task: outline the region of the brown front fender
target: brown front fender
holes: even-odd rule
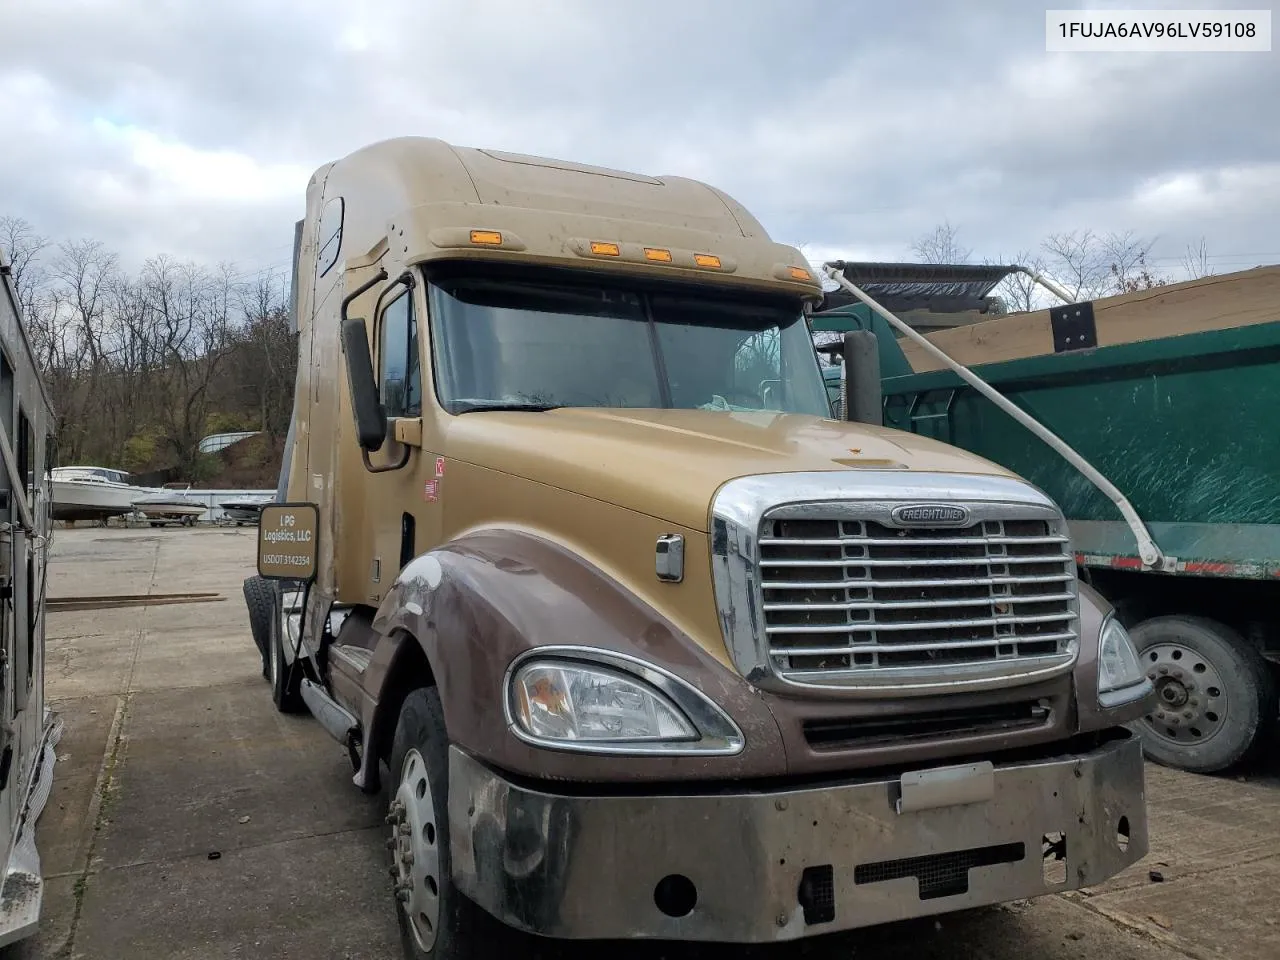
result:
[[[434,682],[440,692],[451,742],[489,764],[510,773],[540,778],[591,781],[642,781],[709,780],[780,775],[786,772],[786,756],[778,726],[757,692],[614,579],[558,545],[526,532],[499,529],[472,533],[415,559],[405,567],[381,604],[372,625],[379,638],[363,682],[372,714],[370,743],[388,744],[404,692],[425,682]],[[734,756],[614,756],[564,752],[532,746],[518,739],[508,728],[503,707],[504,677],[513,659],[533,647],[567,644],[591,647],[636,657],[664,668],[705,693],[731,717],[745,736],[745,747]],[[404,645],[415,641],[421,652]]]

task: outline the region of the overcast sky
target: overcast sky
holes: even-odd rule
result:
[[[440,0],[381,0],[367,5],[339,0],[0,0],[0,214],[21,215],[50,237],[98,237],[132,263],[159,252],[209,262],[232,260],[245,275],[286,266],[307,179],[315,167],[373,140],[405,133],[713,182],[743,202],[778,240],[803,245],[810,257],[905,259],[912,240],[946,219],[978,257],[1005,257],[1068,229],[1129,230],[1157,238],[1158,266],[1175,269],[1187,245],[1204,237],[1218,272],[1280,261],[1280,54],[1045,54],[1044,5],[1022,0],[910,0],[875,4],[838,0]]]

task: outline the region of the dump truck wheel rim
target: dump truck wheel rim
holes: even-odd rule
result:
[[[1203,743],[1220,732],[1226,721],[1228,710],[1226,687],[1218,671],[1211,662],[1192,648],[1176,643],[1160,643],[1143,650],[1143,663],[1156,691],[1156,704],[1146,718],[1147,726],[1153,735],[1167,742],[1183,746]]]
[[[424,952],[430,952],[436,940],[440,910],[439,839],[433,797],[426,763],[417,749],[409,749],[402,766],[400,784],[392,809],[393,849],[396,871],[396,893],[418,946]]]

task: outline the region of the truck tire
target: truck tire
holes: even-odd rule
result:
[[[1139,623],[1130,632],[1146,672],[1156,686],[1156,705],[1146,719],[1138,723],[1147,757],[1162,764],[1198,773],[1217,773],[1236,765],[1248,756],[1276,715],[1276,689],[1265,659],[1237,631],[1207,618],[1178,615],[1156,617]]]
[[[433,686],[410,691],[401,708],[389,760],[394,785],[387,818],[391,832],[391,875],[404,957],[408,960],[469,960],[503,955],[498,949],[510,932],[460,892],[452,883],[448,814],[448,739],[440,697]]]
[[[270,654],[268,645],[270,636],[270,622],[273,615],[273,599],[275,591],[271,582],[259,576],[252,576],[243,581],[242,588],[248,612],[252,637],[261,657],[263,679],[270,681]]]
[[[273,591],[269,631],[269,668],[268,679],[271,685],[273,702],[281,713],[294,714],[305,712],[307,708],[301,696],[301,682],[304,676],[302,664],[295,662],[291,670],[284,657],[283,649],[284,637],[284,623],[283,598],[278,591]]]

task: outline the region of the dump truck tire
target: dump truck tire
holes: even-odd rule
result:
[[[389,759],[391,795],[388,815],[392,889],[405,960],[474,960],[501,956],[514,933],[496,921],[453,886],[448,815],[448,738],[440,696],[433,686],[411,691],[402,704]]]
[[[262,675],[265,680],[270,681],[270,653],[268,645],[270,637],[270,624],[273,613],[274,588],[271,582],[259,576],[252,576],[243,581],[242,588],[248,612],[252,638],[260,654],[262,663]]]
[[[1266,662],[1257,650],[1232,628],[1207,618],[1188,616],[1161,616],[1141,622],[1130,631],[1142,663],[1156,687],[1156,704],[1146,719],[1138,723],[1147,757],[1162,764],[1198,773],[1214,773],[1229,769],[1248,757],[1275,718],[1277,709],[1275,683]]]

